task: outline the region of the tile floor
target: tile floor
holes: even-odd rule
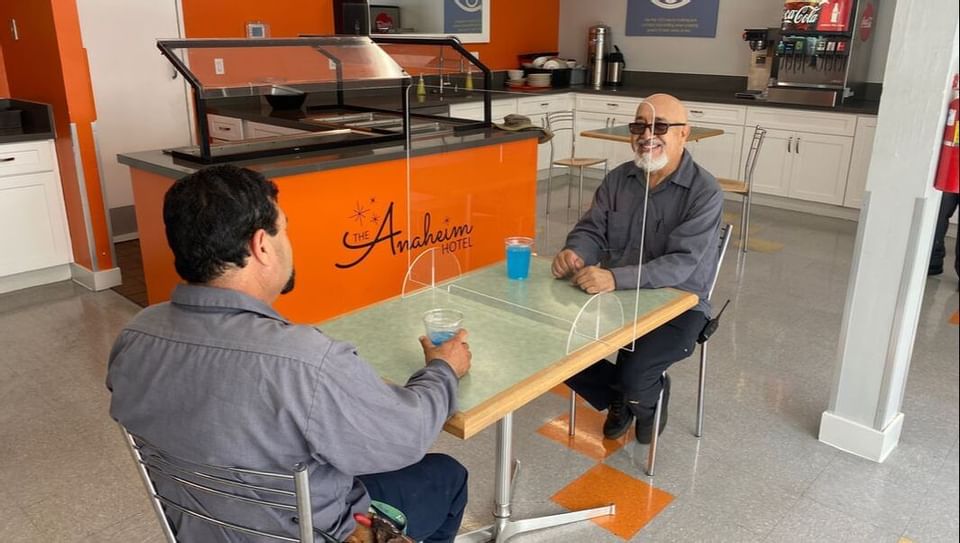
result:
[[[647,449],[628,439],[610,443],[596,437],[597,418],[581,409],[576,442],[568,442],[561,431],[568,401],[562,391],[539,398],[514,416],[514,452],[521,462],[513,509],[518,517],[563,511],[565,506],[618,501],[621,516],[518,536],[517,542],[722,541],[958,541],[958,425],[958,281],[951,272],[928,279],[910,375],[902,408],[905,418],[901,443],[886,462],[879,465],[844,453],[816,441],[819,417],[827,405],[855,231],[853,223],[756,206],[751,229],[756,249],[739,262],[734,250],[723,267],[715,298],[732,300],[719,332],[711,341],[705,436],[693,438],[697,362],[689,360],[674,366],[669,426],[662,436],[655,479],[642,474]],[[67,282],[0,295],[0,542],[159,542],[163,540],[131,461],[107,412],[108,397],[103,385],[106,357],[115,334],[140,307],[113,291],[94,293]],[[443,434],[435,447],[460,459],[471,470],[470,496],[464,530],[488,523],[493,495],[493,427],[466,442]],[[552,224],[551,240],[539,237],[541,254],[558,244],[566,226]],[[559,187],[554,202],[566,200]]]

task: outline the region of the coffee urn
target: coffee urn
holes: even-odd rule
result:
[[[588,74],[587,81],[589,85],[596,89],[600,89],[603,85],[606,74],[606,56],[608,55],[611,41],[610,27],[602,24],[590,26],[588,36]]]

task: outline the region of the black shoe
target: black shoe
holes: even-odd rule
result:
[[[934,276],[939,275],[943,273],[943,269],[942,265],[940,266],[935,266],[931,265],[928,269],[928,271],[927,275],[930,276]]]
[[[654,407],[653,411],[646,417],[642,420],[638,417],[635,428],[636,440],[642,444],[648,444],[651,442],[656,408]],[[668,375],[664,375],[663,382],[663,397],[660,422],[657,434],[659,436],[663,431],[667,423],[668,415],[668,408],[670,392],[670,379]]]
[[[624,435],[634,420],[634,415],[627,407],[624,401],[623,396],[618,394],[615,399],[611,401],[603,427],[603,434],[606,439],[617,439]]]

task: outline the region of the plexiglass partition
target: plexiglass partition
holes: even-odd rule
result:
[[[555,252],[541,253],[535,244],[529,257],[529,270],[525,279],[510,278],[506,238],[518,237],[537,238],[543,229],[538,228],[537,203],[537,132],[531,131],[526,138],[514,138],[433,156],[418,156],[412,149],[407,158],[406,247],[417,248],[408,253],[409,268],[403,283],[404,298],[425,297],[438,306],[447,305],[465,313],[464,326],[467,330],[509,318],[511,334],[528,337],[532,349],[545,349],[544,341],[555,343],[548,347],[563,356],[596,343],[604,343],[611,350],[623,347],[633,349],[637,318],[659,307],[665,299],[654,293],[641,299],[639,285],[603,294],[588,294],[567,278],[555,279],[550,268]],[[428,68],[427,56],[411,55],[400,60],[408,71],[415,65]],[[473,87],[474,100],[501,92]],[[417,91],[415,85],[409,91],[413,100]]]

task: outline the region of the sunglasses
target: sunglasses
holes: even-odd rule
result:
[[[651,129],[654,135],[665,135],[671,127],[680,126],[684,126],[688,123],[671,123],[658,121],[651,124],[644,121],[640,121],[638,122],[633,122],[628,124],[629,132],[634,135],[643,135],[647,129]]]

